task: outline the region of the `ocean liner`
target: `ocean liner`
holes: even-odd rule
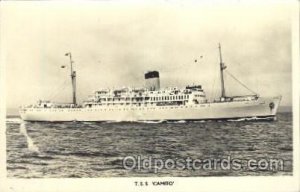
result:
[[[73,68],[73,63],[71,53],[65,55],[70,57],[73,102],[68,104],[60,104],[47,101],[39,101],[33,105],[20,107],[20,114],[22,119],[26,121],[156,121],[205,120],[252,119],[266,118],[271,120],[275,120],[278,107],[281,100],[281,96],[271,97],[261,97],[257,94],[253,94],[238,96],[227,96],[225,92],[224,75],[224,71],[226,67],[222,60],[221,47],[219,44],[220,64],[221,96],[211,101],[207,99],[206,95],[201,85],[190,85],[180,89],[175,87],[173,88],[160,88],[159,71],[148,71],[145,75],[145,86],[141,88],[102,89],[97,91],[85,101],[80,104],[76,103],[76,72]]]

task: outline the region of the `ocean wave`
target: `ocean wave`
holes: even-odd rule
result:
[[[13,117],[15,118],[6,118],[6,123],[20,123],[23,121],[21,120],[23,119],[19,118]]]
[[[108,124],[98,122],[25,122],[20,129],[20,124],[9,123],[6,127],[7,152],[7,177],[28,178],[41,177],[45,178],[88,177],[115,177],[154,176],[153,172],[141,171],[127,171],[121,168],[125,156],[140,157],[145,160],[147,157],[167,159],[171,158],[178,159],[188,157],[206,159],[226,158],[230,154],[239,159],[251,159],[262,158],[269,154],[272,158],[281,159],[283,153],[286,163],[283,171],[257,172],[249,171],[244,169],[229,173],[230,176],[273,175],[291,175],[293,170],[293,153],[292,132],[292,114],[279,114],[277,122],[253,122],[249,121],[241,122],[229,122],[224,120],[220,123],[216,120],[180,120],[172,122],[160,121],[126,122],[122,123],[108,122]],[[163,170],[155,175],[162,176],[182,177],[221,176],[225,174],[223,170],[207,170],[197,171],[181,170],[167,171]],[[24,134],[31,137],[31,141],[38,147],[39,153],[33,152],[28,149],[28,142]],[[214,146],[210,148],[206,146]]]
[[[51,160],[55,159],[53,156],[45,155],[38,153],[34,153],[30,154],[26,153],[24,154],[20,157],[25,158],[31,158],[45,160]]]
[[[11,166],[7,166],[7,169],[15,170],[16,169],[28,169],[24,166],[23,166],[9,165]]]

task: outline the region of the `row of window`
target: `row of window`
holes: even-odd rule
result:
[[[183,106],[170,106],[152,107],[146,107],[128,108],[103,108],[105,109],[97,108],[90,108],[85,110],[88,111],[119,111],[140,110],[149,110],[166,109],[174,109],[185,108],[202,107],[206,107],[210,105],[205,105],[185,106],[181,105]],[[65,110],[59,109],[53,109],[49,108],[50,112],[65,112]],[[79,111],[83,111],[84,113],[83,109],[69,109],[66,111],[70,112]],[[37,111],[39,112],[44,111],[43,109],[33,110],[31,109],[27,111]]]
[[[133,90],[131,91],[117,91],[117,93],[125,92],[132,93],[137,93],[141,94],[146,91],[137,90]],[[103,95],[103,94],[107,94],[109,92],[105,91],[97,91],[96,94]],[[157,91],[159,92],[155,92],[157,94],[166,93],[166,91]],[[152,91],[148,92],[151,94],[155,93]],[[180,91],[177,90],[173,92],[177,93]],[[167,92],[170,93],[170,91]]]
[[[150,105],[180,105],[184,104],[189,101],[187,100],[183,100],[185,101],[167,101],[161,102],[163,101],[159,102],[142,102],[144,103],[139,102],[125,103],[126,102],[120,103],[89,103],[85,105],[91,107],[92,105],[101,106],[110,106],[117,105],[115,106],[122,105],[120,106],[125,105],[130,105],[134,106],[134,105],[138,106],[145,105],[145,106]]]
[[[189,95],[178,95],[176,96],[169,96],[155,97],[151,97],[150,100],[153,101],[157,101],[172,100],[178,100],[189,99]]]
[[[189,99],[189,95],[179,95],[175,96],[169,96],[153,97],[144,97],[128,98],[130,97],[124,98],[99,98],[99,101],[131,101],[129,100],[134,101],[145,101],[143,100],[148,101],[146,100],[155,101],[161,101],[174,100],[178,100]]]

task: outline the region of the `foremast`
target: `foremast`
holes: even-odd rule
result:
[[[70,60],[71,72],[72,88],[72,93],[73,103],[76,107],[77,104],[76,99],[76,71],[73,70],[73,65],[74,61],[72,60],[72,56],[70,52],[69,52],[65,54],[65,56],[69,56]]]

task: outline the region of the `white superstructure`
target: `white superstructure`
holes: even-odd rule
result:
[[[271,117],[274,120],[280,103],[281,97],[264,98],[260,97],[256,94],[231,97],[225,96],[225,89],[223,77],[223,72],[226,68],[222,61],[221,50],[219,46],[220,50],[221,92],[221,97],[213,101],[208,101],[205,93],[201,85],[193,85],[182,88],[160,88],[159,71],[150,71],[145,74],[145,88],[139,88],[102,89],[96,92],[79,106],[76,102],[76,84],[75,80],[76,74],[72,67],[72,62],[71,53],[69,53],[71,64],[71,74],[73,89],[73,104],[56,104],[49,101],[40,101],[35,105],[20,108],[20,114],[22,119],[28,121],[151,121],[174,120],[192,120],[215,119],[225,119]]]

